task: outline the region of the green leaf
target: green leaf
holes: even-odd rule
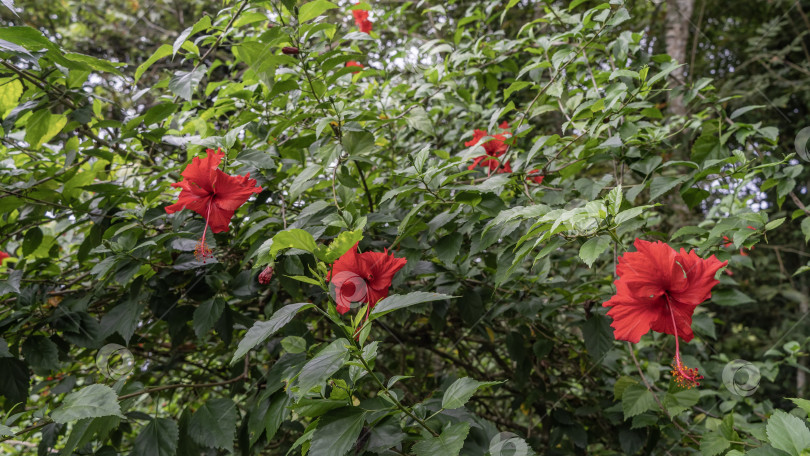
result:
[[[219,319],[227,305],[226,301],[222,298],[217,296],[201,303],[195,310],[193,316],[193,326],[195,333],[198,338],[203,338],[208,331],[212,328]]]
[[[146,61],[140,65],[138,67],[135,72],[133,84],[137,84],[137,83],[145,71],[153,64],[159,60],[171,54],[172,54],[172,46],[168,44],[163,44]]]
[[[624,392],[627,388],[632,385],[637,385],[640,383],[633,378],[628,376],[622,376],[615,382],[614,387],[614,400],[618,400],[622,398]]]
[[[802,420],[795,416],[787,413],[781,410],[776,410],[769,419],[766,426],[766,433],[771,444],[774,448],[782,450],[793,456],[801,456],[803,451],[810,447],[810,431]]]
[[[235,353],[232,358],[231,365],[256,346],[263,342],[272,335],[292,320],[295,315],[299,312],[313,307],[312,303],[298,303],[287,305],[275,312],[269,320],[256,322],[248,331],[240,342]]]
[[[290,200],[295,200],[306,190],[322,180],[315,178],[322,170],[322,166],[317,164],[312,164],[305,169],[295,177],[289,188]]]
[[[375,139],[373,134],[364,130],[362,131],[352,131],[348,132],[344,135],[342,143],[345,149],[350,156],[357,156],[362,155],[373,150],[375,143]]]
[[[301,353],[307,350],[307,344],[306,340],[302,337],[296,336],[289,336],[282,339],[281,343],[284,350],[290,353]]]
[[[363,428],[366,413],[358,407],[345,407],[329,412],[320,419],[312,438],[309,454],[323,456],[343,456],[354,447]]]
[[[508,99],[513,92],[519,91],[533,84],[527,81],[514,81],[508,88],[504,90],[504,100]]]
[[[172,49],[172,55],[174,56],[181,47],[188,37],[197,33],[203,30],[206,30],[211,27],[211,20],[210,16],[206,15],[191,27],[186,28],[175,40]]]
[[[442,401],[442,408],[449,410],[463,407],[470,399],[479,388],[500,384],[502,382],[480,382],[468,377],[457,379],[445,392]]]
[[[266,438],[271,442],[284,420],[286,419],[290,412],[288,407],[292,401],[292,398],[285,393],[283,393],[274,398],[271,402],[266,416],[264,425]]]
[[[3,372],[0,376],[0,395],[5,396],[4,406],[7,411],[13,406],[21,403],[25,404],[28,398],[28,393],[30,381],[30,376],[28,366],[23,362],[17,359],[8,357],[0,358],[0,372]]]
[[[338,370],[345,365],[349,358],[349,353],[347,347],[351,344],[345,339],[338,339],[323,349],[313,358],[306,363],[298,375],[298,397],[306,395],[314,387],[324,384],[327,379]]]
[[[663,176],[659,176],[652,179],[650,186],[650,199],[651,201],[663,195],[688,179],[689,176],[673,177]]]
[[[16,79],[11,80],[5,79],[0,82],[0,119],[4,118],[6,114],[18,105],[19,99],[23,92],[23,88],[22,83]]]
[[[585,347],[592,359],[597,362],[613,347],[614,339],[613,332],[610,326],[610,323],[606,317],[595,313],[583,323],[582,328]]]
[[[417,456],[458,456],[470,429],[470,424],[466,422],[460,422],[452,425],[443,430],[440,436],[417,442],[412,448],[412,452]]]
[[[67,423],[77,421],[81,419],[111,416],[116,416],[121,418],[125,418],[122,414],[116,393],[113,389],[107,386],[99,384],[93,384],[67,395],[63,401],[60,407],[55,410],[51,413],[51,418],[58,423]]]
[[[152,107],[145,113],[143,122],[145,126],[148,126],[159,123],[175,112],[179,108],[178,104],[172,103],[162,103]]]
[[[606,250],[610,247],[611,239],[609,236],[599,236],[590,239],[582,245],[579,251],[579,256],[588,266],[590,268],[598,257]]]
[[[622,395],[622,408],[624,413],[625,419],[638,415],[653,408],[656,403],[652,392],[651,392],[644,386],[636,384],[627,386]]]
[[[121,420],[117,417],[100,417],[98,418],[88,418],[80,420],[72,425],[72,428],[68,439],[61,451],[59,456],[72,456],[76,448],[81,447],[94,440],[104,441],[113,429],[117,428]]]
[[[696,404],[700,398],[700,392],[696,389],[686,389],[667,393],[663,399],[662,403],[671,415],[677,415],[689,409]]]
[[[242,163],[261,169],[273,169],[276,167],[276,163],[270,154],[260,150],[246,149],[239,153],[236,160]]]
[[[769,231],[774,229],[778,227],[783,224],[786,219],[787,218],[783,217],[771,221],[766,224],[765,226],[765,230]]]
[[[67,117],[60,114],[51,114],[46,108],[33,113],[26,123],[25,127],[26,131],[25,137],[25,141],[29,143],[32,149],[36,149],[51,139],[60,132],[67,122]]]
[[[58,350],[56,344],[46,337],[41,335],[35,335],[26,339],[22,346],[22,352],[27,362],[35,372],[41,375],[46,374],[58,368]]]
[[[422,292],[418,291],[403,295],[392,295],[381,300],[375,305],[370,315],[370,321],[393,311],[418,304],[440,300],[456,298],[453,296],[428,292]]]
[[[0,358],[6,357],[10,357],[9,358],[13,356],[10,352],[8,348],[8,344],[6,340],[4,338],[0,337]]]
[[[621,185],[618,185],[610,191],[605,199],[608,206],[608,211],[610,215],[616,216],[619,212],[623,199],[623,195]]]
[[[787,398],[790,400],[799,407],[803,410],[810,416],[810,400],[805,399],[801,398]]]
[[[102,337],[106,338],[115,332],[119,333],[127,344],[130,340],[140,320],[140,315],[145,307],[145,302],[139,302],[139,296],[136,295],[116,306],[103,316],[101,322]]]
[[[712,290],[711,301],[722,306],[736,306],[756,302],[746,294],[736,288],[727,288],[723,289]]]
[[[805,243],[810,242],[810,216],[804,218],[801,223],[801,230],[805,237]]]
[[[727,438],[719,431],[711,431],[701,436],[700,447],[700,451],[703,456],[713,456],[721,453],[728,448],[731,444]]]
[[[627,221],[636,217],[641,214],[646,210],[655,206],[649,205],[644,205],[631,208],[620,212],[616,217],[614,221],[617,226]]]
[[[318,258],[328,264],[331,264],[355,246],[359,241],[363,239],[362,229],[351,231],[343,231],[327,246],[319,246],[315,253]]]
[[[278,233],[272,238],[268,254],[271,258],[275,258],[278,252],[284,249],[293,248],[304,250],[308,252],[315,252],[318,247],[312,235],[307,231],[299,229],[289,229]]]
[[[235,438],[238,415],[236,404],[229,398],[217,398],[206,401],[191,417],[188,424],[188,435],[199,444],[207,447],[220,448],[233,452],[233,443]]]
[[[168,87],[171,92],[187,101],[191,101],[193,94],[208,69],[205,65],[200,65],[199,67],[190,72],[178,71],[170,81]]]
[[[179,436],[178,426],[173,419],[166,418],[157,418],[150,421],[141,431],[135,440],[133,449],[131,453],[132,456],[173,456],[176,454]]]
[[[331,2],[326,0],[314,0],[316,1],[309,2],[301,6],[299,10],[298,19],[300,23],[303,23],[313,19],[319,16],[329,9],[339,8],[338,6]]]

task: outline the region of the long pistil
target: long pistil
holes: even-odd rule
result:
[[[679,339],[677,325],[672,307],[669,301],[669,297],[667,294],[667,307],[669,310],[673,326],[676,346],[675,357],[672,365],[673,369],[671,372],[675,381],[680,387],[688,389],[699,386],[698,380],[703,379],[703,376],[699,375],[697,368],[689,368],[682,363],[679,348]]]
[[[210,199],[207,206],[207,210],[205,219],[206,223],[205,224],[203,233],[199,243],[195,246],[195,257],[205,263],[207,257],[213,256],[212,250],[206,246],[206,237],[208,225],[208,221],[210,214],[212,202],[212,199]]]

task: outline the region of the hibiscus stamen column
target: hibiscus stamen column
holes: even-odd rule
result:
[[[205,218],[206,221],[201,239],[195,248],[195,257],[199,260],[205,262],[206,258],[213,255],[212,251],[206,244],[206,237],[207,231],[209,224],[208,222],[210,215],[212,201],[208,201],[207,210]]]
[[[666,295],[667,299],[667,303],[666,305],[669,311],[674,329],[675,345],[675,355],[672,365],[673,369],[671,372],[676,383],[683,388],[689,389],[701,385],[698,381],[704,377],[698,374],[698,368],[689,368],[682,363],[679,350],[679,338],[677,328],[677,324],[675,320],[674,313],[668,295]]]

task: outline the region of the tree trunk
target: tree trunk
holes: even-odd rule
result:
[[[665,34],[667,54],[679,63],[684,64],[686,61],[687,47],[689,39],[689,27],[694,5],[694,0],[667,0],[666,25],[666,32]],[[668,103],[669,108],[672,113],[678,115],[685,115],[687,112],[681,96],[677,96],[670,91]],[[686,68],[682,67],[672,73],[674,86],[680,85],[685,83]]]

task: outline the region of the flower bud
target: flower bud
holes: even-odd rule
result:
[[[274,270],[272,266],[268,266],[259,274],[258,279],[259,283],[263,285],[267,285],[271,280],[273,275]]]
[[[299,52],[299,48],[295,47],[283,47],[282,49],[282,53],[288,55],[298,55],[300,51]]]

